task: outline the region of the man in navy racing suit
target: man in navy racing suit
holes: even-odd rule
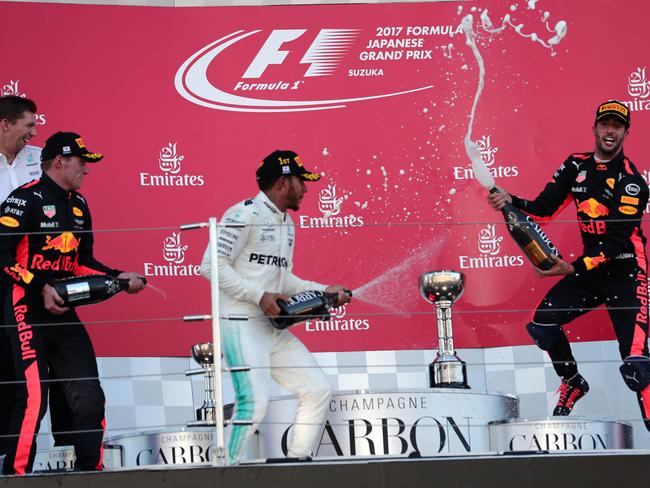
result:
[[[104,274],[129,279],[129,293],[136,293],[145,287],[136,273],[123,272],[107,267],[94,258],[91,217],[86,200],[78,191],[88,170],[86,164],[98,162],[104,156],[88,151],[79,134],[58,132],[47,140],[41,154],[43,174],[40,179],[32,181],[12,192],[5,202],[0,215],[0,277],[11,284],[4,300],[4,323],[14,326],[8,329],[17,379],[16,400],[10,424],[7,451],[2,470],[4,474],[23,474],[31,472],[36,448],[35,438],[47,406],[49,372],[61,382],[68,408],[71,413],[70,424],[73,431],[70,436],[76,450],[76,470],[100,470],[102,466],[102,442],[104,427],[104,395],[99,382],[95,355],[89,336],[74,310],[66,306],[51,284],[55,279],[92,274]]]
[[[37,107],[34,101],[16,95],[0,96],[0,202],[4,202],[11,192],[21,186],[41,176],[41,148],[28,144],[37,134]],[[0,332],[0,455],[4,455],[8,429],[15,397],[15,377],[10,342],[4,326]],[[56,446],[69,445],[71,442],[66,432],[70,430],[69,423],[70,413],[67,408],[64,394],[58,381],[50,384],[49,395],[50,414],[52,433]],[[6,288],[10,285],[0,280],[0,310],[4,309],[1,303],[6,295]]]
[[[630,110],[619,101],[609,100],[598,107],[594,124],[595,150],[591,153],[577,153],[569,156],[535,200],[526,200],[504,192],[489,194],[488,199],[494,209],[501,210],[506,200],[533,217],[551,217],[573,201],[576,206],[584,253],[571,264],[557,257],[556,264],[548,271],[536,270],[542,276],[563,276],[544,297],[526,329],[539,347],[548,352],[556,373],[561,377],[560,396],[552,415],[569,415],[577,401],[589,391],[589,384],[579,373],[571,348],[562,326],[604,303],[614,327],[623,364],[620,371],[627,386],[636,392],[645,426],[650,431],[650,361],[648,357],[648,308],[646,239],[641,229],[641,219],[648,200],[648,187],[637,169],[623,152],[623,143],[628,134],[630,123]]]
[[[287,457],[299,459],[310,456],[322,430],[331,394],[331,384],[310,352],[288,329],[277,330],[271,324],[267,316],[276,316],[281,312],[276,301],[306,290],[338,292],[338,306],[350,301],[342,286],[329,286],[301,279],[292,273],[295,239],[294,225],[287,209],[297,211],[307,189],[305,182],[320,180],[320,174],[308,172],[295,152],[277,150],[266,157],[256,173],[260,192],[254,198],[238,203],[226,211],[221,224],[236,224],[238,227],[221,227],[218,232],[218,266],[221,295],[221,316],[242,315],[248,320],[221,320],[224,355],[230,367],[250,366],[250,371],[232,372],[236,399],[234,420],[251,421],[251,425],[233,425],[228,448],[230,464],[241,461],[246,444],[264,417],[268,403],[271,377],[298,398],[298,405],[288,444]],[[210,256],[208,247],[202,262],[201,273],[210,280]]]

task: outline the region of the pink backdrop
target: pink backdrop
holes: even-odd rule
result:
[[[553,280],[539,280],[507,234],[500,216],[487,207],[484,190],[472,179],[462,143],[479,76],[475,60],[457,27],[464,15],[488,10],[495,27],[507,13],[523,34],[535,33],[548,41],[558,20],[567,21],[567,35],[553,52],[508,28],[499,34],[480,33],[479,46],[486,63],[486,86],[478,106],[472,137],[482,143],[484,161],[494,170],[499,185],[524,197],[534,197],[568,153],[593,149],[592,123],[596,104],[612,97],[632,104],[632,126],[625,152],[646,175],[644,135],[650,127],[650,91],[644,70],[650,59],[642,38],[650,12],[647,1],[564,0],[490,1],[483,2],[265,7],[169,8],[0,3],[4,51],[0,82],[3,93],[20,93],[38,101],[40,115],[38,146],[55,130],[78,130],[91,149],[107,155],[91,172],[82,191],[89,198],[96,230],[96,255],[107,264],[147,274],[150,283],[166,292],[166,297],[149,289],[135,297],[125,295],[79,311],[89,325],[99,356],[186,356],[191,344],[209,339],[208,323],[185,324],[176,319],[185,314],[209,313],[209,284],[195,274],[208,239],[205,231],[178,233],[178,225],[220,216],[228,206],[257,192],[253,174],[261,158],[276,148],[297,150],[308,168],[324,172],[326,178],[312,185],[295,222],[299,228],[295,272],[305,278],[357,288],[359,299],[338,312],[333,331],[316,322],[293,328],[312,351],[432,348],[436,343],[435,318],[417,290],[418,274],[435,269],[455,269],[466,273],[466,292],[454,307],[456,347],[485,347],[531,343],[522,326]],[[567,258],[581,252],[574,211],[566,211],[544,229]],[[613,337],[606,313],[598,310],[569,328],[573,340],[605,340]],[[323,214],[334,209],[329,228],[322,225]],[[191,276],[161,276],[161,269],[168,273]]]

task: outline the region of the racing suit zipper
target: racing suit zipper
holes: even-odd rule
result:
[[[71,200],[72,195],[69,191],[66,196],[66,205],[65,224],[64,231],[71,231],[72,229],[71,223],[72,205],[72,198]]]

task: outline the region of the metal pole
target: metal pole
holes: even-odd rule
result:
[[[209,243],[211,266],[211,296],[212,318],[213,362],[215,409],[215,427],[216,443],[215,452],[212,461],[212,466],[223,466],[227,464],[227,451],[225,444],[223,409],[223,395],[221,361],[222,353],[220,329],[220,303],[219,284],[217,246],[217,219],[212,216],[209,220]]]

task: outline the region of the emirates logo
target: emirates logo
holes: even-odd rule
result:
[[[336,190],[336,185],[330,184],[320,192],[318,202],[319,209],[323,214],[324,218],[339,215],[341,207],[345,197],[337,197]]]
[[[144,276],[170,277],[191,277],[200,275],[200,265],[189,264],[185,263],[186,255],[190,246],[181,243],[181,232],[173,232],[163,239],[162,256],[164,263],[158,263],[144,262]]]
[[[491,147],[490,136],[483,136],[475,142],[481,156],[481,159],[486,166],[492,166],[495,162],[495,154],[498,150],[498,147]]]
[[[371,325],[369,319],[360,318],[352,316],[352,318],[346,318],[346,304],[336,307],[329,310],[330,316],[330,320],[305,321],[305,332],[312,333],[339,333],[362,332],[368,330]]]
[[[159,150],[158,159],[158,167],[163,174],[156,174],[145,172],[140,172],[140,185],[144,187],[200,187],[205,185],[205,179],[203,175],[198,175],[181,173],[181,163],[185,160],[185,156],[179,153],[177,146],[177,142],[170,142]]]
[[[26,99],[26,94],[20,92],[19,87],[19,80],[10,80],[8,83],[4,84],[0,90],[0,96],[18,96]]]
[[[161,148],[159,158],[159,167],[164,172],[172,174],[176,174],[180,172],[181,167],[180,163],[184,160],[184,156],[177,153],[177,142],[171,143],[171,141],[168,145]]]
[[[503,164],[503,162],[498,162],[496,158],[496,154],[500,148],[493,145],[490,135],[483,135],[475,141],[475,144],[480,156],[482,162],[488,168],[491,175],[496,178],[506,178],[517,177],[519,174],[519,167],[515,164]],[[453,176],[455,180],[465,180],[474,179],[475,177],[471,164],[466,164],[463,166],[453,166]]]
[[[165,261],[176,264],[180,264],[184,262],[185,258],[185,253],[188,249],[188,245],[181,245],[181,239],[180,232],[174,233],[164,239],[163,250],[163,257]]]
[[[627,84],[627,91],[631,98],[623,103],[625,105],[633,112],[637,112],[650,111],[650,83],[647,79],[646,74],[646,66],[638,67],[628,75]]]
[[[479,230],[478,235],[477,247],[479,254],[469,255],[458,255],[460,269],[483,269],[513,267],[520,267],[524,265],[524,258],[520,255],[501,254],[503,237],[497,234],[495,224],[488,224]]]
[[[331,317],[335,319],[341,319],[345,317],[346,313],[346,306],[345,304],[341,305],[341,306],[333,308],[329,310]]]
[[[323,216],[318,217],[312,217],[305,215],[299,216],[300,228],[336,228],[359,227],[364,225],[363,216],[358,216],[350,214],[345,215],[341,214],[341,208],[344,201],[348,199],[348,195],[338,189],[336,184],[328,184],[326,188],[322,189],[319,193],[318,200],[318,207]]]
[[[480,253],[493,256],[498,254],[500,252],[501,244],[503,237],[496,235],[495,224],[488,224],[487,226],[479,231],[478,248]]]
[[[650,85],[646,78],[646,67],[644,66],[643,68],[639,67],[628,76],[628,92],[630,96],[644,99],[650,97]]]

